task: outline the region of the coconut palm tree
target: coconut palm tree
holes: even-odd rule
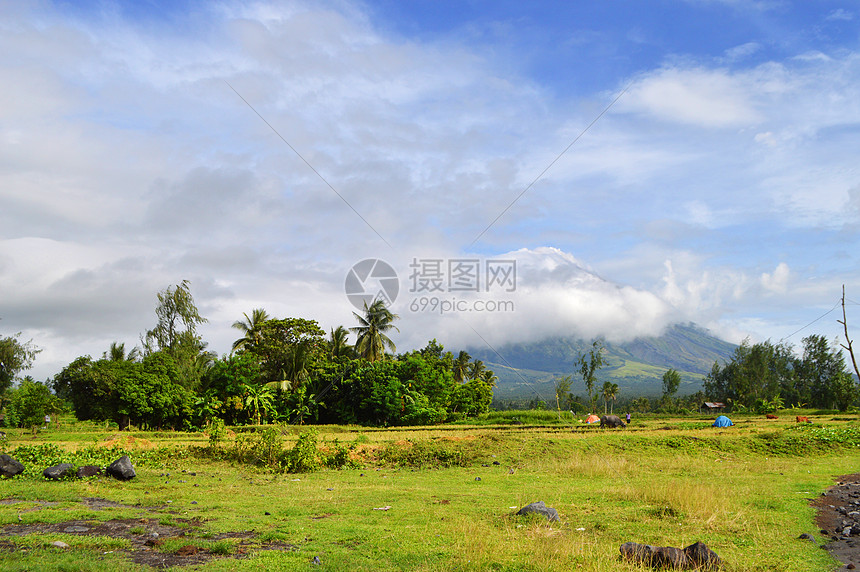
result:
[[[479,379],[483,374],[486,370],[486,366],[484,364],[482,360],[475,360],[471,365],[469,371],[469,379]]]
[[[140,350],[136,347],[132,348],[126,355],[125,348],[125,343],[112,342],[109,350],[103,353],[103,359],[111,361],[136,361],[140,356]]]
[[[400,317],[392,313],[385,305],[384,300],[375,300],[369,307],[365,301],[364,308],[364,315],[354,314],[360,325],[349,329],[358,336],[355,345],[355,349],[359,356],[371,362],[385,359],[385,353],[386,347],[394,353],[397,347],[385,333],[393,329],[399,332],[392,322]]]
[[[330,332],[330,339],[328,342],[329,354],[331,358],[335,358],[350,355],[350,348],[348,344],[348,337],[349,333],[347,329],[342,326],[339,326],[335,329],[334,327]]]
[[[458,383],[463,383],[469,376],[471,357],[466,351],[461,350],[457,358],[454,359],[453,364],[453,370],[454,380]]]
[[[232,324],[232,327],[243,332],[243,337],[234,342],[232,348],[234,352],[244,348],[247,346],[252,346],[260,341],[260,328],[264,322],[271,318],[263,308],[256,308],[252,310],[250,317],[247,313],[243,313],[245,321],[237,321]]]
[[[491,386],[491,387],[495,387],[498,380],[498,378],[493,371],[489,370],[484,370],[480,378],[482,382]]]
[[[605,382],[601,391],[603,397],[604,403],[604,413],[606,413],[606,406],[609,400],[613,401],[612,402],[612,406],[609,413],[612,413],[614,409],[614,403],[617,398],[617,395],[619,391],[618,385],[607,381]]]

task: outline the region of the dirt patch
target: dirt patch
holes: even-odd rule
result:
[[[811,503],[818,511],[816,520],[822,539],[827,543],[822,546],[835,558],[844,564],[836,570],[843,571],[860,569],[860,517],[856,511],[860,511],[860,473],[839,477],[836,484]]]
[[[112,447],[116,446],[121,447],[127,450],[140,449],[151,449],[155,446],[152,441],[132,436],[110,436],[104,441],[96,445],[99,447]]]
[[[197,534],[203,524],[203,520],[193,519],[170,518],[171,524],[166,524],[163,518],[138,518],[134,519],[112,519],[107,521],[73,520],[56,523],[10,524],[0,527],[0,553],[18,550],[17,544],[8,538],[19,536],[63,533],[76,536],[105,537],[126,540],[131,548],[115,552],[126,554],[131,561],[158,569],[179,566],[201,565],[216,558],[246,558],[255,550],[296,550],[296,546],[281,542],[258,542],[256,533],[248,531],[203,535]],[[227,539],[237,539],[231,554],[213,554],[206,547],[207,543]],[[86,498],[81,501],[88,506],[97,510],[108,507],[127,507],[119,503],[97,498]],[[172,552],[163,551],[159,548],[169,539],[187,538],[188,542]]]

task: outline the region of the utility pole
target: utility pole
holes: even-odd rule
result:
[[[860,380],[860,371],[858,368],[857,363],[853,351],[851,339],[849,337],[847,323],[847,317],[845,303],[845,287],[843,283],[842,292],[842,299],[841,299],[843,314],[843,320],[841,321],[837,320],[837,322],[843,325],[847,345],[841,344],[843,348],[848,350],[855,373]]]

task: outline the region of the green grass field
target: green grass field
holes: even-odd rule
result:
[[[644,569],[619,560],[619,546],[625,541],[682,547],[700,540],[719,553],[728,571],[826,571],[836,567],[826,552],[797,537],[804,531],[818,536],[810,503],[840,475],[860,471],[860,427],[855,416],[816,415],[811,426],[797,427],[787,412],[778,421],[738,417],[734,428],[714,429],[706,417],[638,418],[628,430],[601,430],[546,412],[507,412],[486,418],[485,424],[396,429],[318,426],[320,446],[347,445],[356,468],[289,474],[192,455],[187,447],[208,447],[206,435],[163,432],[119,434],[90,423],[66,423],[37,433],[11,430],[4,448],[53,443],[69,453],[98,445],[129,451],[138,476],[127,483],[104,477],[78,481],[47,482],[35,471],[0,483],[0,570],[148,570],[129,559],[136,534],[143,538],[157,524],[183,530],[147,552],[168,554],[193,544],[208,559],[184,569],[219,570],[374,570],[623,571]],[[122,520],[136,523],[123,538],[49,530],[52,523],[84,522],[92,526]],[[513,516],[519,507],[540,500],[560,511],[560,523]],[[13,536],[7,532],[18,525],[41,526],[41,532]],[[304,428],[288,427],[283,438],[287,449]],[[70,546],[64,550],[50,545],[59,539]],[[95,508],[89,498],[111,501]],[[518,413],[521,426],[509,422]]]

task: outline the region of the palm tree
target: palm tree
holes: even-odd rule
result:
[[[360,325],[349,329],[358,336],[355,344],[355,348],[360,357],[372,362],[384,359],[386,347],[392,351],[396,351],[396,346],[385,333],[392,329],[399,331],[392,322],[400,317],[392,313],[385,305],[384,300],[375,300],[368,308],[366,301],[364,305],[364,316],[353,313]]]
[[[136,346],[126,354],[125,349],[125,343],[112,342],[109,350],[103,353],[103,359],[111,361],[135,361],[140,355],[140,351]]]
[[[282,392],[288,391],[299,387],[309,379],[309,374],[307,366],[313,356],[314,350],[313,344],[307,340],[302,340],[290,346],[285,353],[283,364],[283,368],[280,369],[279,375],[280,379],[268,382],[265,385],[270,388]]]
[[[611,414],[614,410],[614,403],[617,397],[619,390],[618,384],[608,382],[605,382],[601,391],[604,401],[604,413],[606,413],[606,406],[608,401],[612,399],[612,406],[610,410]]]
[[[495,387],[498,378],[493,371],[489,370],[484,370],[480,378],[482,382],[491,386],[491,387]]]
[[[469,379],[479,379],[483,374],[486,368],[482,360],[475,360],[471,365],[469,371]]]
[[[256,308],[252,310],[250,317],[247,313],[243,313],[246,321],[237,321],[232,324],[232,327],[243,332],[243,337],[235,341],[232,347],[232,351],[236,351],[244,348],[247,346],[252,346],[260,341],[260,329],[263,323],[271,318],[263,308]]]
[[[469,376],[469,369],[471,357],[466,351],[461,350],[457,358],[454,359],[453,364],[453,370],[454,380],[458,383],[464,382]]]
[[[348,343],[348,330],[342,326],[339,326],[335,329],[331,329],[330,335],[330,339],[328,342],[330,358],[335,358],[348,355],[350,349]]]

